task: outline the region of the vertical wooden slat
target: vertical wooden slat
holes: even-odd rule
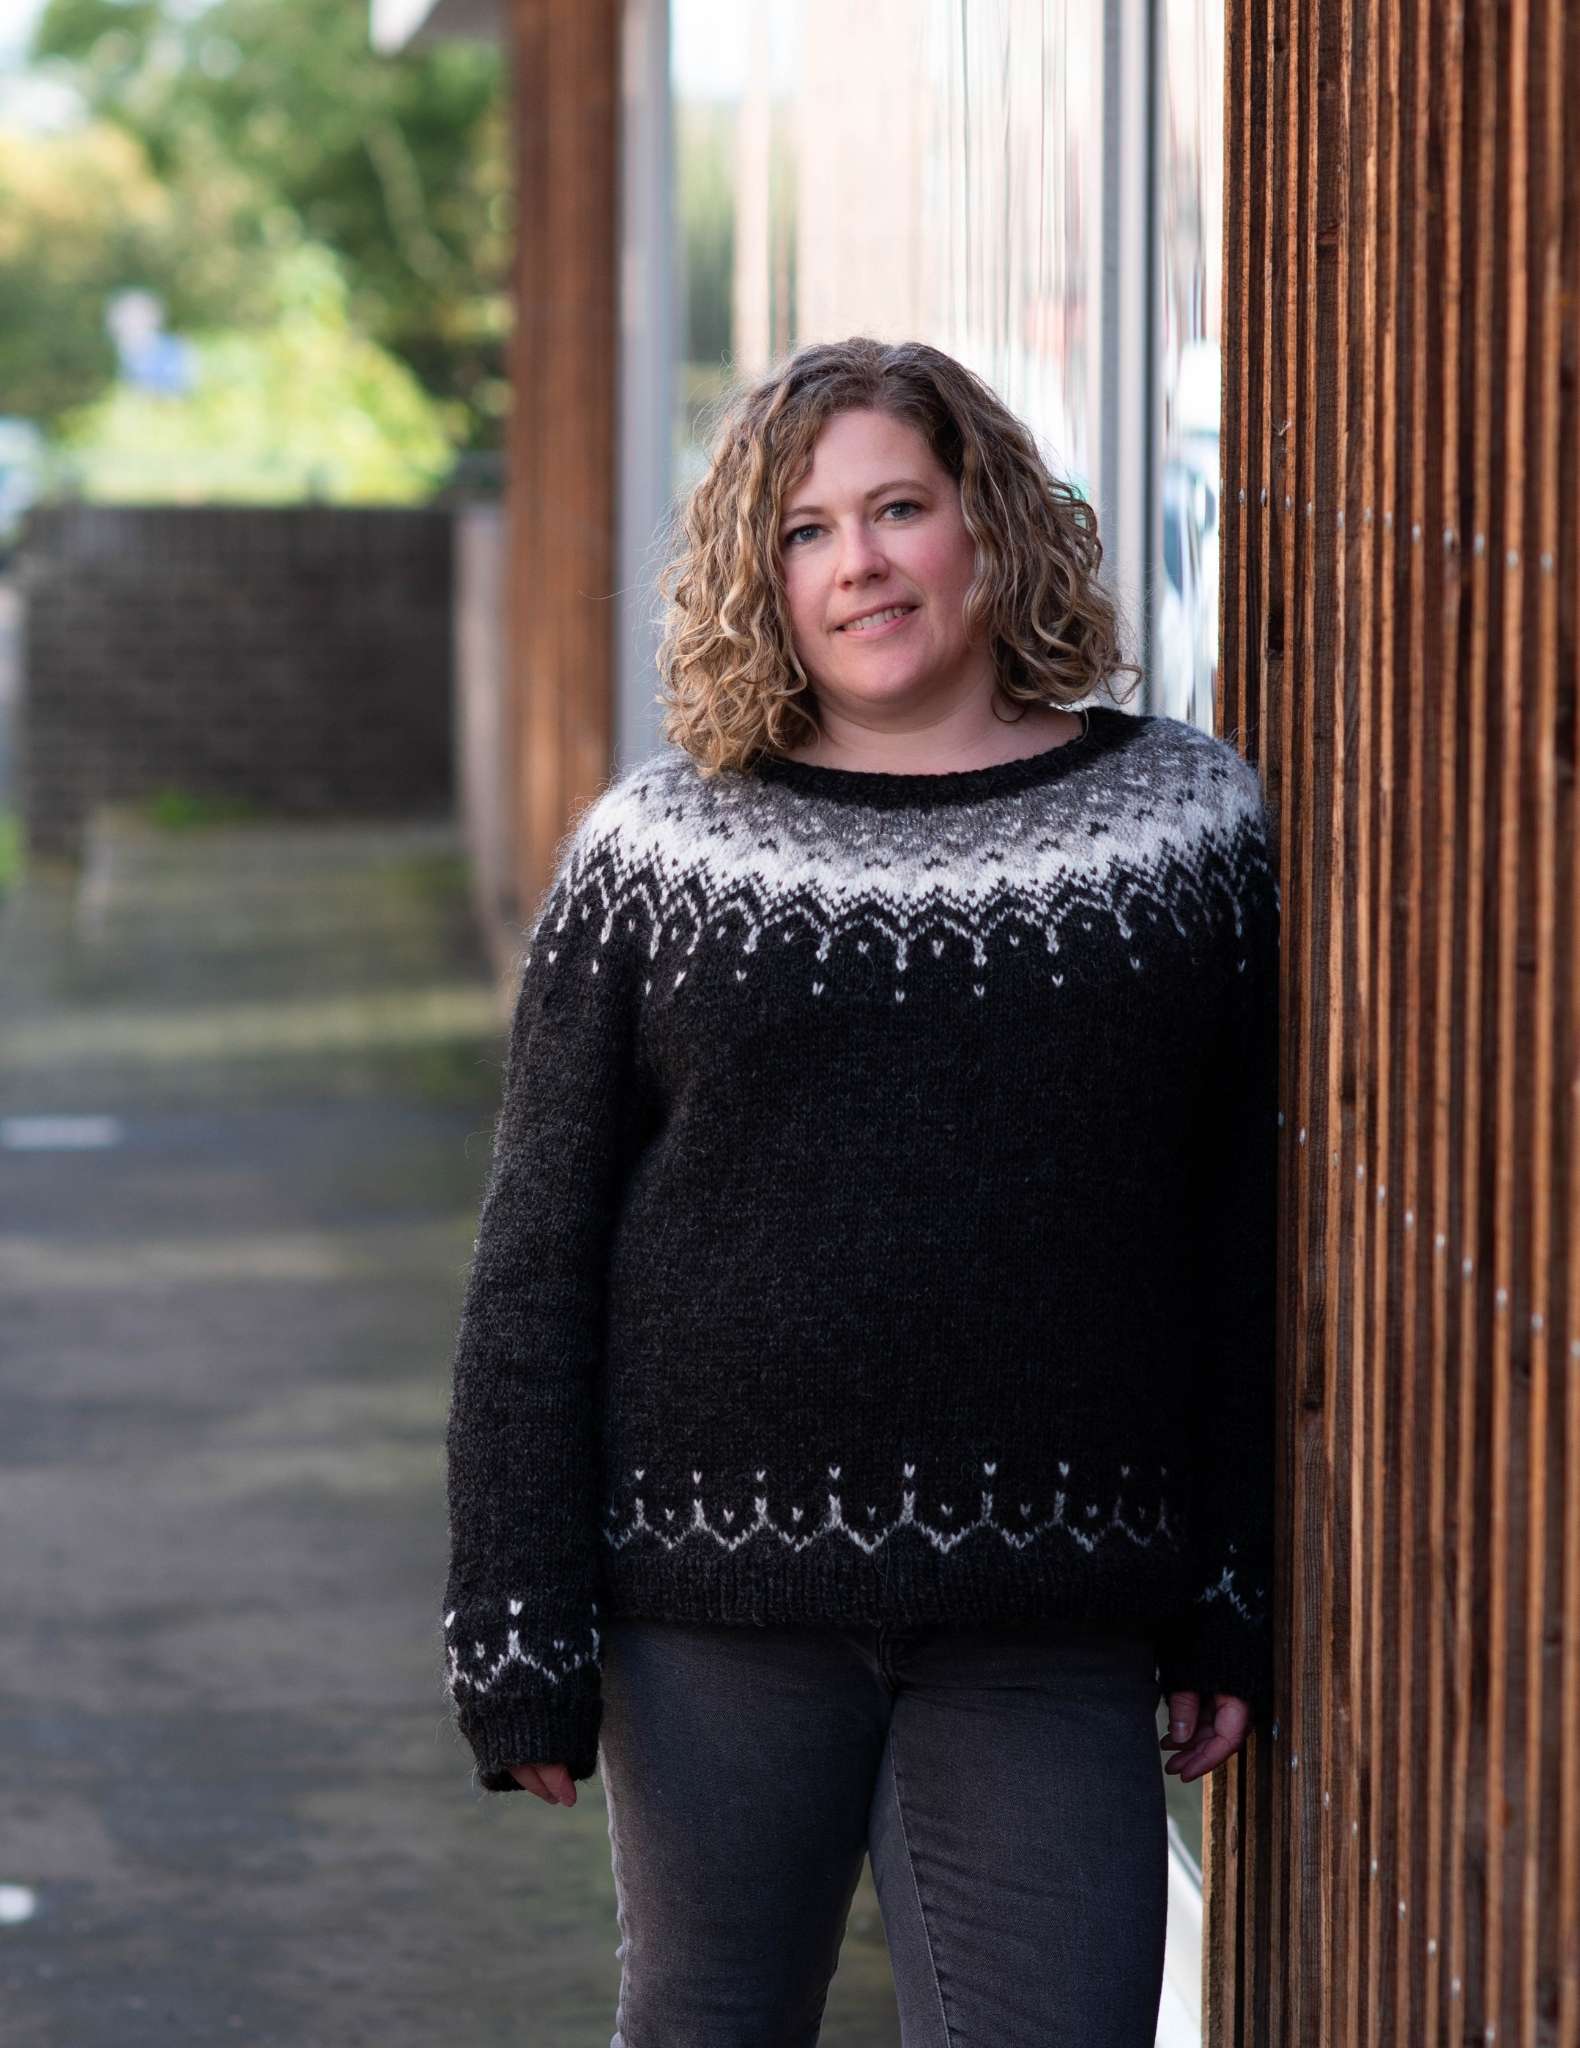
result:
[[[1409,2038],[1408,1875],[1412,1844],[1413,1676],[1412,1665],[1415,1378],[1390,1368],[1401,1354],[1402,1252],[1397,1230],[1413,1002],[1406,1000],[1409,894],[1397,887],[1408,872],[1412,806],[1407,763],[1416,716],[1409,599],[1414,570],[1410,508],[1411,411],[1407,384],[1414,315],[1412,281],[1419,208],[1405,203],[1413,135],[1415,43],[1412,0],[1391,0],[1387,9],[1388,87],[1382,211],[1389,224],[1379,430],[1382,454],[1379,589],[1381,597],[1375,696],[1379,774],[1374,862],[1376,1027],[1373,1037],[1373,1111],[1366,1154],[1357,1166],[1356,1202],[1366,1215],[1369,1244],[1367,1364],[1386,1414],[1382,1495],[1384,1536],[1383,1619],[1377,1643],[1377,1672],[1385,1707],[1377,1789],[1381,1847],[1372,1885],[1372,1918],[1378,1944],[1379,2038]]]
[[[1556,1754],[1556,1897],[1550,1902],[1552,1951],[1559,1958],[1553,2000],[1559,2042],[1580,2040],[1580,1742],[1575,1733],[1580,1704],[1580,1141],[1580,858],[1575,811],[1577,686],[1580,682],[1580,638],[1575,611],[1580,598],[1580,516],[1575,479],[1580,478],[1580,204],[1580,152],[1575,146],[1569,111],[1580,88],[1580,9],[1553,10],[1559,21],[1550,38],[1559,53],[1548,78],[1549,116],[1561,209],[1560,272],[1561,314],[1554,312],[1552,348],[1558,400],[1552,438],[1555,464],[1553,636],[1555,689],[1554,818],[1559,1015],[1554,1158],[1555,1193],[1553,1318],[1565,1399],[1554,1416],[1555,1466],[1560,1490],[1551,1511],[1558,1548],[1557,1641],[1550,1651],[1554,1691],[1550,1741]],[[1550,1645],[1555,1615],[1546,1616]]]
[[[1439,2022],[1441,1879],[1446,1723],[1443,1695],[1442,1541],[1447,1417],[1433,1293],[1431,1239],[1422,1219],[1437,1213],[1434,1173],[1443,1136],[1440,1097],[1449,1011],[1443,992],[1445,908],[1452,904],[1451,849],[1445,839],[1454,815],[1435,769],[1445,711],[1438,697],[1419,689],[1411,694],[1407,808],[1411,829],[1403,870],[1418,883],[1410,890],[1403,986],[1417,991],[1404,1078],[1406,1120],[1400,1179],[1401,1354],[1417,1358],[1415,1441],[1423,1448],[1410,1530],[1413,1625],[1407,1646],[1416,1704],[1411,1749],[1412,1804],[1405,1869],[1408,1909],[1400,1946],[1404,2038],[1435,2039]],[[1411,187],[1426,197],[1413,250],[1410,390],[1402,415],[1404,426],[1445,417],[1447,402],[1440,291],[1447,274],[1445,80],[1445,27],[1443,9],[1422,5],[1416,10],[1411,119]],[[1425,652],[1434,646],[1442,615],[1446,468],[1442,435],[1409,432],[1411,565],[1409,643]]]
[[[508,0],[517,196],[508,508],[509,650],[516,790],[517,889],[521,914],[528,915],[552,870],[557,847],[573,814],[609,777],[613,745],[617,390],[618,0]]]
[[[1252,1809],[1250,1773],[1267,1774],[1269,1743],[1257,1730],[1245,1758],[1235,1760],[1236,1794],[1231,1797],[1216,1772],[1203,1787],[1203,1883],[1214,1896],[1236,1898],[1235,1912],[1205,1927],[1202,1978],[1203,2022],[1226,2040],[1244,2038],[1237,1978],[1245,1974],[1248,1951],[1265,1916],[1242,1910],[1237,1841]],[[1221,521],[1230,520],[1229,504],[1244,509],[1250,464],[1244,431],[1260,413],[1260,354],[1255,344],[1258,264],[1252,250],[1254,209],[1244,209],[1227,222],[1222,285],[1224,330],[1245,334],[1247,346],[1224,357],[1220,492]],[[1251,56],[1256,41],[1243,17],[1231,16],[1225,22],[1224,158],[1241,182],[1262,162],[1265,103],[1262,79],[1252,77]],[[1221,728],[1241,720],[1247,659],[1243,628],[1257,569],[1248,550],[1240,550],[1219,583],[1218,721]],[[1236,679],[1235,695],[1224,694],[1229,678]]]
[[[1504,94],[1499,151],[1507,170],[1500,286],[1506,312],[1501,387],[1494,400],[1503,422],[1498,637],[1501,709],[1495,747],[1498,815],[1496,966],[1497,1039],[1493,1264],[1493,1362],[1498,1399],[1492,1449],[1494,1490],[1492,1581],[1502,1621],[1493,1634],[1491,1723],[1498,1735],[1497,1769],[1487,1784],[1493,1843],[1501,1868],[1500,1912],[1489,1918],[1485,2012],[1499,2040],[1532,2040],[1534,2013],[1523,2013],[1519,1985],[1526,1882],[1525,1781],[1541,1760],[1527,1748],[1528,1670],[1523,1632],[1532,1494],[1529,1292],[1523,1281],[1534,1168],[1530,1114],[1532,1007],[1519,960],[1533,956],[1530,825],[1536,790],[1531,776],[1527,564],[1531,527],[1528,395],[1530,372],[1530,251],[1529,0],[1510,0],[1500,88]]]
[[[1455,7],[1443,14],[1442,98],[1445,109],[1443,275],[1437,326],[1442,351],[1442,499],[1433,524],[1442,531],[1442,586],[1434,634],[1427,644],[1427,674],[1437,676],[1439,709],[1429,763],[1437,805],[1432,1144],[1429,1201],[1422,1221],[1431,1335],[1426,1364],[1437,1397],[1433,1455],[1434,1525],[1433,1683],[1447,1751],[1430,1788],[1441,1823],[1434,1868],[1435,1906],[1428,1934],[1428,2010],[1437,2040],[1462,2014],[1450,1981],[1459,1967],[1462,1902],[1461,1874],[1469,1730],[1459,1673],[1465,1636],[1465,1567],[1457,1532],[1466,1525],[1469,1446],[1465,1425],[1465,1383],[1454,1356],[1455,1299],[1447,1250],[1455,1216],[1457,1178],[1454,1136],[1464,1117],[1468,1089],[1458,1025],[1463,999],[1460,908],[1465,888],[1465,853],[1460,841],[1463,593],[1464,300],[1465,82],[1467,67],[1463,11]]]
[[[1373,1192],[1380,1175],[1372,1170],[1387,1144],[1390,1072],[1389,908],[1396,576],[1393,530],[1396,499],[1397,266],[1401,231],[1397,167],[1400,93],[1398,0],[1377,7],[1379,33],[1372,224],[1374,285],[1372,352],[1375,399],[1371,413],[1372,493],[1364,509],[1373,597],[1366,686],[1358,712],[1362,750],[1358,761],[1359,875],[1357,1090],[1352,1143],[1340,1152],[1353,1218],[1356,1359],[1367,1389],[1371,1604],[1367,1635],[1368,1813],[1366,2031],[1371,2040],[1385,2039],[1391,2020],[1394,1941],[1391,1907],[1397,1765],[1398,1619],[1397,1538],[1400,1377],[1385,1371],[1387,1282]]]
[[[1533,373],[1529,381],[1530,508],[1527,556],[1535,552],[1537,573],[1524,578],[1531,707],[1524,772],[1531,789],[1530,915],[1517,964],[1534,1036],[1522,1122],[1534,1179],[1529,1248],[1518,1292],[1526,1304],[1530,1348],[1529,1497],[1524,1628],[1526,1715],[1520,1738],[1528,1762],[1522,1820],[1525,1841],[1518,1995],[1522,2037],[1537,2041],[1557,2000],[1556,1974],[1544,1971],[1543,1956],[1554,1955],[1559,1883],[1557,1840],[1552,1823],[1559,1792],[1556,1752],[1563,1734],[1557,1657],[1548,1643],[1547,1615],[1560,1611],[1563,1560],[1553,1541],[1563,1487],[1555,1425],[1563,1409],[1553,1392],[1555,1334],[1562,1329],[1555,1257],[1556,1201],[1563,1182],[1545,1106],[1554,1100],[1560,1032],[1557,997],[1562,967],[1558,913],[1557,759],[1545,737],[1556,729],[1559,708],[1556,577],[1558,536],[1559,360],[1562,224],[1562,23],[1554,9],[1535,7],[1530,28],[1531,216],[1528,262],[1532,288]]]
[[[1396,224],[1392,274],[1393,346],[1383,409],[1390,467],[1382,512],[1383,586],[1393,597],[1378,670],[1393,763],[1388,779],[1390,828],[1380,844],[1381,902],[1390,906],[1380,944],[1389,987],[1378,1008],[1383,1029],[1378,1070],[1389,1090],[1369,1199],[1375,1230],[1377,1302],[1368,1368],[1398,1405],[1385,1471],[1393,1476],[1388,1572],[1396,1588],[1397,1620],[1385,1653],[1397,1681],[1387,1749],[1392,1786],[1385,1851],[1374,1879],[1374,1916],[1385,1955],[1382,2038],[1424,2040],[1436,1941],[1431,1877],[1442,1741],[1441,1701],[1431,1692],[1438,1584],[1434,1535],[1441,1474],[1421,1448],[1442,1426],[1441,1380],[1430,1366],[1430,1256],[1419,1224],[1430,1178],[1431,1097],[1425,1093],[1436,1017],[1431,949],[1440,882],[1433,854],[1441,794],[1431,770],[1443,707],[1420,687],[1421,659],[1441,595],[1441,442],[1420,424],[1440,415],[1443,394],[1432,378],[1440,344],[1433,301],[1441,269],[1441,134],[1433,129],[1441,91],[1432,48],[1436,10],[1415,0],[1397,7],[1388,209]],[[1420,1359],[1420,1370],[1398,1370],[1407,1357]]]
[[[1574,821],[1580,501],[1580,140],[1570,108],[1580,76],[1580,11],[1552,0],[1227,1],[1225,50],[1224,509],[1219,723],[1263,768],[1282,880],[1278,1609],[1284,1634],[1276,1721],[1207,1787],[1207,2042],[1521,2043],[1523,2048],[1580,2048],[1580,1310],[1572,1278],[1580,1242],[1577,884]]]
[[[1331,1448],[1326,1488],[1331,1609],[1323,1635],[1304,1655],[1334,1756],[1330,1834],[1335,1854],[1321,1876],[1334,1929],[1330,2039],[1355,2038],[1365,1960],[1359,1883],[1364,1745],[1361,1715],[1362,1593],[1365,1586],[1364,1519],[1354,1509],[1365,1494],[1361,1466],[1365,1406],[1341,1338],[1341,1317],[1302,1318],[1312,1349],[1324,1355],[1325,1430]],[[1362,578],[1365,535],[1360,515],[1364,484],[1361,472],[1372,380],[1368,356],[1371,129],[1376,64],[1368,18],[1343,7],[1343,63],[1337,86],[1346,110],[1332,175],[1344,194],[1344,233],[1340,253],[1341,309],[1337,390],[1331,398],[1339,440],[1333,549],[1336,633],[1334,665],[1307,682],[1312,810],[1319,808],[1321,788],[1336,786],[1346,774],[1351,705],[1357,700],[1368,625]],[[1321,1232],[1311,1229],[1326,1276],[1342,1274],[1345,1220],[1342,1201],[1331,1201],[1327,1151],[1319,1139],[1334,1119],[1325,1105],[1316,1145],[1307,1142],[1320,1105],[1313,1089],[1301,1133],[1301,1177],[1320,1198]],[[1322,1017],[1321,1070],[1325,1076],[1346,1034],[1332,1029],[1345,979],[1341,945],[1345,919],[1327,911],[1329,940],[1310,999]],[[1341,817],[1333,810],[1324,875],[1340,873]],[[1326,906],[1344,893],[1321,888],[1314,870],[1310,893]]]
[[[1271,679],[1281,698],[1302,701],[1315,668],[1316,607],[1307,516],[1316,452],[1312,442],[1321,372],[1316,353],[1314,224],[1318,217],[1318,96],[1319,0],[1301,0],[1292,10],[1287,105],[1288,167],[1279,232],[1295,258],[1287,267],[1287,322],[1281,350],[1287,367],[1286,394],[1273,424],[1277,451],[1270,478],[1281,561],[1280,679]],[[1280,2002],[1288,2032],[1309,2039],[1320,2007],[1323,1969],[1321,1913],[1315,1908],[1320,1852],[1321,1715],[1311,1711],[1315,1696],[1303,1687],[1284,1710],[1288,1746],[1275,1758],[1278,1801],[1288,1807],[1286,1866],[1296,1927]],[[1315,1619],[1322,1612],[1326,1362],[1315,1351],[1299,1381],[1298,1426],[1291,1477],[1303,1537],[1293,1579],[1298,1611]],[[1256,722],[1258,729],[1271,704],[1265,699]]]
[[[1384,45],[1379,8],[1364,9],[1366,90],[1361,140],[1360,215],[1354,243],[1361,285],[1355,309],[1360,401],[1354,460],[1359,502],[1352,502],[1353,651],[1335,710],[1334,787],[1353,791],[1353,803],[1336,806],[1327,885],[1338,901],[1327,1004],[1346,1026],[1335,1034],[1327,1110],[1317,1140],[1326,1130],[1329,1142],[1314,1156],[1328,1184],[1335,1311],[1328,1339],[1333,1381],[1348,1386],[1351,1430],[1348,1478],[1355,1602],[1349,1625],[1348,1709],[1354,1746],[1352,1833],[1356,1849],[1352,1930],[1356,2005],[1346,2024],[1372,2032],[1375,2010],[1375,1939],[1370,1917],[1371,1886],[1363,1881],[1376,1854],[1376,1808],[1371,1766],[1377,1752],[1374,1676],[1379,1568],[1377,1516],[1362,1507],[1375,1501],[1378,1422],[1356,1302],[1357,1227],[1353,1177],[1357,1117],[1364,1111],[1364,1053],[1374,1023],[1370,1003],[1365,854],[1369,839],[1374,770],[1366,714],[1374,684],[1376,621],[1374,508],[1377,490],[1379,133]]]
[[[1489,235],[1490,197],[1483,199],[1486,129],[1477,117],[1480,101],[1493,105],[1480,55],[1485,44],[1484,19],[1467,12],[1461,86],[1464,108],[1461,186],[1452,196],[1465,221],[1461,314],[1457,340],[1459,445],[1464,452],[1454,519],[1461,565],[1455,638],[1445,646],[1441,674],[1454,688],[1456,719],[1445,732],[1444,777],[1452,776],[1462,850],[1451,939],[1456,1056],[1445,1209],[1435,1248],[1442,1254],[1448,1344],[1457,1403],[1454,1423],[1455,1495],[1451,1528],[1455,1601],[1448,1674],[1455,1739],[1450,1784],[1448,1974],[1443,2030],[1452,2039],[1469,2028],[1468,2014],[1479,2004],[1479,1963],[1467,1940],[1480,1924],[1472,1909],[1485,1883],[1486,1841],[1475,1765],[1484,1747],[1484,1645],[1477,1639],[1487,1622],[1479,1539],[1486,1526],[1481,1468],[1485,1436],[1479,1402],[1475,1300],[1463,1277],[1476,1214],[1478,1101],[1483,1055],[1480,1030],[1483,842],[1480,755],[1487,594],[1483,570],[1486,503],[1482,422],[1486,416],[1488,273],[1493,252]]]
[[[1473,885],[1467,933],[1467,1067],[1472,1092],[1463,1130],[1464,1230],[1458,1244],[1461,1365],[1474,1407],[1476,1446],[1474,1498],[1463,1534],[1474,1547],[1474,1575],[1465,1609],[1466,1712],[1471,1736],[1467,1830],[1462,1849],[1467,1887],[1464,1961],[1450,1990],[1463,1989],[1450,2023],[1473,2032],[1494,2022],[1487,2008],[1498,1960],[1494,1931],[1502,1914],[1501,1810],[1496,1790],[1503,1757],[1497,1691],[1501,1676],[1504,1590],[1495,1573],[1499,1476],[1494,1467],[1504,1388],[1491,1349],[1493,1334],[1484,1278],[1489,1262],[1494,1136],[1496,1039],[1495,992],[1497,913],[1496,840],[1492,670],[1502,581],[1495,576],[1501,419],[1493,370],[1502,254],[1499,213],[1501,20],[1492,9],[1469,9],[1475,91],[1469,110],[1474,135],[1473,192],[1471,400],[1466,424],[1471,438],[1471,600],[1466,731],[1469,777],[1467,860]]]
[[[1398,413],[1408,485],[1400,531],[1408,536],[1407,599],[1402,615],[1401,768],[1397,806],[1400,836],[1396,873],[1416,878],[1401,904],[1398,983],[1416,999],[1398,1005],[1403,1039],[1398,1054],[1400,1127],[1385,1189],[1377,1196],[1389,1219],[1390,1263],[1398,1275],[1398,1312],[1390,1338],[1390,1355],[1419,1357],[1424,1369],[1400,1375],[1405,1403],[1401,1472],[1409,1477],[1409,1500],[1401,1515],[1401,1755],[1398,1866],[1402,1907],[1396,1952],[1395,2027],[1401,2040],[1429,2039],[1439,1815],[1436,1788],[1441,1769],[1442,1717],[1434,1687],[1437,1572],[1433,1538],[1440,1495],[1438,1472],[1431,1458],[1418,1462],[1412,1447],[1437,1439],[1441,1424],[1440,1383],[1429,1365],[1431,1350],[1419,1216],[1428,1180],[1431,1101],[1427,1088],[1435,1022],[1429,948],[1438,884],[1431,853],[1439,793],[1427,772],[1441,711],[1409,685],[1412,651],[1428,646],[1440,586],[1441,454],[1438,438],[1418,431],[1415,423],[1440,415],[1442,393],[1434,378],[1438,341],[1430,300],[1442,255],[1441,146],[1434,42],[1436,10],[1414,0],[1404,15],[1402,77],[1408,102],[1401,176],[1406,188],[1425,197],[1409,222],[1408,325],[1399,353],[1409,364]]]
[[[1349,409],[1357,384],[1350,367],[1349,324],[1351,201],[1348,172],[1351,114],[1351,18],[1345,9],[1314,7],[1314,311],[1303,414],[1303,442],[1311,449],[1310,516],[1305,529],[1310,558],[1306,587],[1305,663],[1300,688],[1306,727],[1332,727],[1331,709],[1317,679],[1342,676],[1345,644],[1344,579],[1337,579],[1338,603],[1323,601],[1336,580],[1322,576],[1323,554],[1342,548]],[[1318,1570],[1315,1636],[1301,1655],[1301,1683],[1317,1701],[1306,1730],[1307,1782],[1315,1807],[1315,1865],[1302,1915],[1311,1928],[1317,1960],[1305,2007],[1310,2038],[1331,2034],[1354,1954],[1335,1872],[1340,1866],[1337,1831],[1348,1808],[1344,1787],[1351,1754],[1351,1724],[1331,1698],[1329,1656],[1337,1619],[1348,1612],[1352,1577],[1339,1509],[1342,1486],[1339,1446],[1347,1422],[1342,1388],[1330,1371],[1332,1359],[1315,1343],[1311,1354],[1322,1361],[1319,1384],[1304,1383],[1322,1456],[1307,1513]],[[1309,1168],[1310,1151],[1302,1146],[1294,1154],[1300,1168]],[[1313,1940],[1303,1946],[1302,1969],[1308,1969]],[[1286,1263],[1295,1237],[1285,1232],[1283,1249]]]

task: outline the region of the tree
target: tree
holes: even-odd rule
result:
[[[233,251],[227,232],[235,185],[217,165],[211,178],[175,194],[156,180],[136,139],[107,124],[93,123],[63,135],[38,136],[0,129],[0,414],[21,415],[50,428],[66,409],[93,398],[116,373],[115,351],[104,319],[107,300],[116,290],[137,285],[179,302],[185,316],[207,325],[222,318],[268,319],[271,307]]]
[[[352,322],[406,363],[435,398],[463,402],[467,446],[498,447],[508,400],[505,364],[513,222],[505,108],[498,51],[462,42],[388,58],[369,46],[367,0],[221,0],[198,10],[187,0],[49,0],[35,33],[31,59],[74,85],[94,114],[137,138],[155,178],[173,195],[191,195],[223,167],[235,200],[229,227],[233,256],[267,274],[280,242],[279,211],[287,209],[304,239],[328,245],[344,265]],[[172,327],[195,324],[185,279],[166,289]],[[210,309],[200,281],[190,287],[205,322]]]
[[[215,503],[224,501],[289,503],[315,497],[328,501],[391,503],[426,499],[447,477],[455,452],[439,405],[426,395],[410,371],[349,323],[345,285],[335,258],[319,244],[304,244],[279,262],[280,316],[270,329],[195,336],[196,377],[190,394],[163,396],[122,386],[62,420],[58,444],[70,479],[83,496],[101,501]]]

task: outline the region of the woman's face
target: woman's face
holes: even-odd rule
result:
[[[915,428],[880,412],[864,409],[837,415],[820,431],[809,470],[789,490],[778,536],[793,645],[820,701],[862,724],[879,707],[946,708],[968,692],[992,686],[992,664],[980,642],[966,638],[962,605],[975,571],[975,549],[962,517],[958,487]],[[898,608],[898,618],[863,616]]]

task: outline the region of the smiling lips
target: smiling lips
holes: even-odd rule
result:
[[[917,609],[913,604],[890,607],[864,615],[846,623],[837,629],[845,633],[863,637],[888,630]]]

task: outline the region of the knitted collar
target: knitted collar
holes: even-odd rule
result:
[[[922,773],[858,770],[806,762],[782,755],[762,754],[747,772],[764,782],[834,801],[886,809],[970,803],[1056,782],[1135,733],[1135,720],[1114,706],[1088,705],[1085,732],[1068,741],[1033,754],[975,768]]]

